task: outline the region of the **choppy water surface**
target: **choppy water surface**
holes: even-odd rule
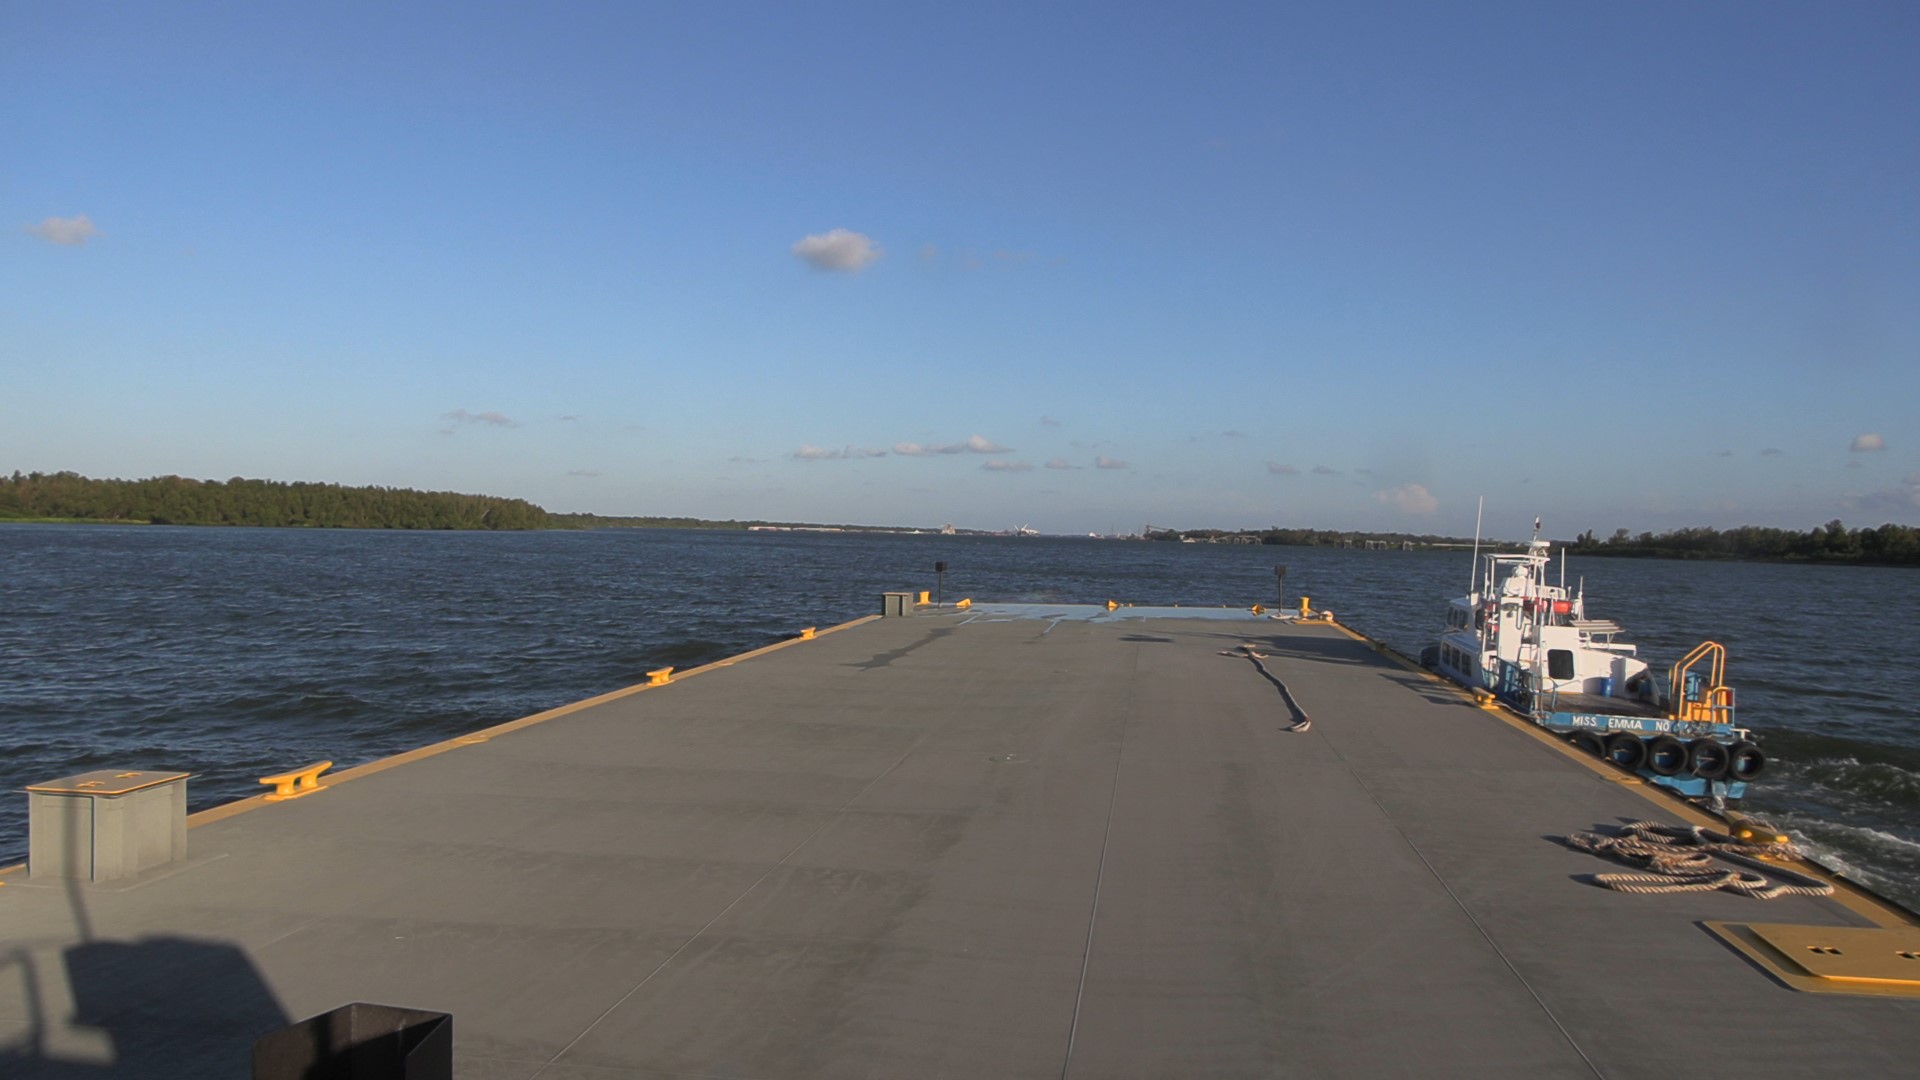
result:
[[[1273,565],[1288,564],[1287,597],[1308,594],[1348,623],[1412,654],[1434,637],[1446,598],[1466,591],[1469,555],[1046,539],[613,530],[495,534],[0,525],[0,789],[106,766],[191,769],[195,809],[257,792],[256,776],[322,757],[347,766],[640,681],[650,667],[686,667],[873,611],[882,590],[933,587],[932,563],[948,561],[947,595],[1009,601],[1246,604],[1276,600]],[[1708,636],[1727,644],[1744,723],[1757,728],[1776,764],[1747,805],[1768,813],[1825,858],[1910,905],[1920,906],[1920,687],[1908,636],[1920,621],[1920,572],[1894,569],[1591,559],[1571,562],[1569,577],[1586,579],[1591,613],[1620,620],[1657,668]],[[0,796],[0,862],[24,855],[24,797]]]

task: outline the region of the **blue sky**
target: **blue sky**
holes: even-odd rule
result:
[[[1270,524],[1469,533],[1482,494],[1493,534],[1518,534],[1539,513],[1553,534],[1701,525],[1920,522],[1920,8],[1901,3],[1609,5],[949,4],[153,5],[11,2],[0,20],[0,470],[321,480],[518,495],[557,510],[1097,531]]]

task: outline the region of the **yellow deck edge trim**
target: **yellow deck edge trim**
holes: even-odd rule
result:
[[[516,731],[643,692],[677,684],[688,677],[717,670],[797,644],[879,619],[880,615],[868,615],[834,626],[817,630],[813,639],[790,638],[675,674],[671,682],[658,685],[642,682],[525,717],[480,729],[328,775],[329,787],[463,747],[483,744],[494,737]],[[266,795],[256,795],[190,814],[187,821],[188,828],[195,828],[269,805]],[[0,870],[1,875],[23,867],[25,863]]]
[[[1368,644],[1388,660],[1458,694],[1467,703],[1497,717],[1501,722],[1578,764],[1600,778],[1637,793],[1651,803],[1689,823],[1721,830],[1732,829],[1736,823],[1712,814],[1657,785],[1647,783],[1577,749],[1571,743],[1501,706],[1481,703],[1471,691],[1424,668],[1383,643],[1332,619],[1322,623],[1301,623],[1295,625],[1329,625],[1357,641]],[[1832,900],[1883,929],[1920,926],[1905,910],[1816,863],[1798,859],[1789,865],[1796,871],[1834,885]]]

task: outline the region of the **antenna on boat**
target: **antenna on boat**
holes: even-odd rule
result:
[[[1469,596],[1473,595],[1477,587],[1478,549],[1480,541],[1481,524],[1484,507],[1484,496],[1480,496],[1476,513],[1476,527],[1470,576]]]

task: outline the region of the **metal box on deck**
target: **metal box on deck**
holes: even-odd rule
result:
[[[183,857],[186,852],[186,773],[131,770],[99,770],[26,787],[29,800],[29,876],[101,881],[124,879]]]

